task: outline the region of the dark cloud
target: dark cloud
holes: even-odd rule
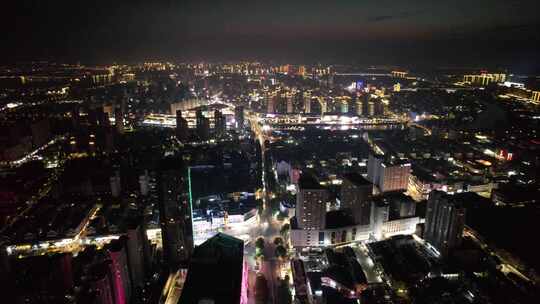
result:
[[[477,59],[497,62],[498,58],[512,61],[512,52],[522,55],[540,51],[538,33],[537,0],[512,1],[508,0],[462,0],[444,1],[422,0],[399,1],[391,0],[276,0],[272,1],[244,0],[115,0],[74,1],[70,0],[40,1],[34,0],[5,0],[0,15],[1,61],[48,59],[103,62],[154,59],[207,59],[212,60],[256,58],[308,61],[332,60],[339,61],[418,62],[431,57],[432,61],[463,60],[480,49],[483,56]],[[505,55],[500,51],[501,45],[505,46]]]
[[[394,19],[396,19],[396,16],[386,15],[382,15],[384,16],[378,16],[368,19],[368,21],[375,22],[379,22]]]
[[[421,10],[416,10],[418,11],[406,12],[400,13],[392,15],[381,15],[369,18],[368,19],[369,22],[381,22],[385,21],[394,20],[405,19],[421,15],[425,11]]]

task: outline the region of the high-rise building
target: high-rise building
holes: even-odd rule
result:
[[[307,92],[303,92],[304,109],[304,113],[309,114],[311,113],[311,104],[312,100],[311,92],[309,91],[305,91]]]
[[[373,233],[374,237],[378,240],[382,239],[383,224],[389,220],[389,202],[381,197],[376,197],[372,202],[372,213],[373,229]]]
[[[103,107],[98,107],[93,110],[95,117],[95,121],[91,118],[90,122],[92,126],[95,122],[95,125],[98,125],[102,127],[106,127],[110,126],[109,116],[108,113],[104,112],[104,107],[102,106]]]
[[[204,141],[209,139],[209,135],[210,123],[209,119],[203,115],[202,110],[198,109],[196,112],[196,128],[197,134],[200,140]]]
[[[302,65],[300,67],[299,65],[298,71],[298,75],[301,76],[305,76],[307,72],[306,69],[306,67]]]
[[[225,117],[220,110],[215,110],[214,113],[214,130],[217,137],[222,136],[225,134],[226,130],[226,122]]]
[[[89,284],[91,294],[93,295],[93,301],[90,303],[107,304],[115,304],[114,298],[113,285],[111,281],[112,279],[109,275],[109,269],[106,263],[100,263],[102,264],[93,265],[89,271],[87,279]]]
[[[278,100],[278,96],[277,92],[267,92],[265,95],[265,99],[267,107],[267,113],[271,114],[276,113],[276,109]]]
[[[287,112],[287,106],[288,102],[287,97],[287,93],[283,91],[276,96],[275,107],[275,113],[284,114],[288,113]],[[292,105],[292,100],[291,102],[291,107]]]
[[[242,106],[238,106],[236,107],[235,108],[235,115],[236,127],[238,130],[242,130],[244,126],[244,107]]]
[[[356,224],[363,225],[370,225],[371,207],[371,203],[369,200],[373,193],[373,184],[357,173],[351,173],[344,176],[341,188],[341,209],[346,209],[350,210]]]
[[[116,171],[114,176],[112,176],[110,177],[110,181],[111,193],[113,197],[119,197],[121,193],[121,183],[120,172],[118,171]]]
[[[369,101],[368,104],[367,115],[371,117],[375,116],[376,112],[375,111],[375,102],[373,101]]]
[[[369,116],[369,110],[370,94],[366,93],[362,96],[362,115],[365,117]]]
[[[124,132],[124,122],[125,106],[125,102],[126,98],[122,97],[118,103],[115,106],[114,110],[115,124],[116,129],[119,134],[123,134]]]
[[[531,99],[536,102],[540,102],[540,91],[532,91],[532,94]]]
[[[71,112],[71,116],[72,124],[73,129],[78,130],[80,126],[80,109],[79,105],[75,104]]]
[[[10,262],[6,247],[7,246],[7,242],[3,241],[1,242],[0,243],[0,273],[7,274],[9,274],[11,270]],[[7,279],[7,275],[5,275],[0,277],[0,284],[5,284]]]
[[[321,101],[317,98],[312,98],[310,102],[310,114],[314,114],[319,115],[323,114],[323,109]]]
[[[466,211],[460,200],[455,197],[439,191],[432,191],[429,196],[426,213],[425,231],[424,235],[424,239],[437,248],[444,257],[453,249],[461,244],[463,231],[465,223],[465,219]]]
[[[329,109],[328,100],[322,97],[319,97],[320,111],[321,114],[324,114],[329,112],[330,111]]]
[[[368,161],[368,180],[375,184],[381,192],[404,190],[408,188],[411,166],[409,162],[390,158],[386,158],[383,156],[370,154]]]
[[[186,119],[182,117],[182,111],[177,109],[176,114],[176,137],[179,141],[183,142],[187,141],[189,136],[188,123]]]
[[[139,219],[128,224],[127,233],[127,255],[128,259],[132,285],[132,289],[142,288],[144,284],[145,271],[144,250],[145,242],[148,242],[145,231],[142,224],[142,218]]]
[[[326,222],[326,206],[329,199],[329,194],[327,189],[321,185],[313,176],[303,173],[299,180],[296,207],[296,216],[299,229],[324,229]]]
[[[123,304],[130,303],[132,287],[131,283],[128,260],[125,248],[126,244],[124,239],[120,239],[114,241],[107,245],[106,249],[108,253],[110,261],[109,266],[111,278],[112,291],[114,295],[114,304]]]
[[[287,93],[285,98],[286,100],[286,113],[292,113],[294,112],[293,101],[293,95],[289,93]]]
[[[356,99],[355,106],[355,114],[358,116],[363,116],[364,113],[363,108],[363,102],[361,97],[357,97]]]
[[[367,168],[367,179],[374,184],[378,186],[380,178],[380,171],[381,165],[383,161],[383,157],[382,155],[378,155],[370,154],[368,159]]]
[[[193,246],[193,237],[190,200],[189,195],[187,170],[181,164],[171,159],[165,159],[162,164],[162,169],[159,175],[158,182],[158,188],[160,217],[164,259],[170,267],[175,268],[187,262],[190,256]]]
[[[404,78],[406,77],[408,73],[404,71],[392,71],[391,73],[393,77],[398,78]]]
[[[89,126],[94,126],[94,127],[99,125],[98,116],[99,115],[96,108],[92,107],[89,107],[87,110],[87,122]]]
[[[47,119],[42,119],[31,124],[32,142],[34,147],[39,147],[43,145],[49,141],[51,137],[50,126],[49,120]]]
[[[222,233],[218,233],[194,249],[193,256],[190,262],[186,279],[178,303],[183,304],[218,303],[232,303],[247,304],[248,278],[248,272],[247,263],[244,259],[244,242],[240,239],[235,238]]]
[[[487,73],[483,72],[479,74],[468,75],[464,75],[464,82],[472,84],[475,84],[485,86],[490,84],[491,83],[498,83],[505,82],[506,78],[506,74],[502,73]]]
[[[411,217],[415,216],[416,208],[416,202],[410,197],[406,195],[400,191],[396,191],[392,192],[388,192],[384,194],[386,198],[390,203],[390,214],[393,219]]]
[[[384,106],[383,102],[379,99],[375,101],[374,114],[376,116],[383,116],[384,114]]]
[[[147,196],[149,192],[150,188],[150,176],[149,176],[147,171],[145,171],[144,174],[143,174],[139,176],[139,180],[140,192],[142,196]]]
[[[347,114],[349,111],[349,105],[347,101],[343,100],[340,103],[340,113],[343,114]]]

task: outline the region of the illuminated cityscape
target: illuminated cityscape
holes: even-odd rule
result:
[[[274,2],[174,1],[115,3],[101,0],[79,6],[63,0],[51,4],[26,1],[8,4],[3,24],[7,32],[0,62],[0,285],[4,304],[291,304],[466,303],[477,304],[539,303],[540,250],[534,228],[540,216],[540,37],[536,1],[489,1],[444,3],[425,1],[381,3],[374,1],[278,1]]]

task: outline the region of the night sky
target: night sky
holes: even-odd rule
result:
[[[278,1],[236,0],[157,1],[71,0],[5,0],[0,15],[2,45],[1,49],[2,61],[49,59],[102,63],[114,61],[124,62],[147,59],[208,60],[216,61],[246,59],[254,59],[299,62],[350,62],[380,64],[500,65],[537,68],[539,64],[540,44],[540,5],[538,0],[454,0],[450,1],[428,0],[323,0]]]

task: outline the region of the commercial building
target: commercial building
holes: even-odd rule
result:
[[[440,251],[441,254],[446,255],[454,248],[461,244],[463,230],[465,223],[465,209],[460,202],[455,197],[439,191],[432,191],[429,196],[426,213],[426,217],[424,239]]]
[[[298,223],[298,227],[301,229],[325,229],[325,222],[327,206],[326,206],[329,199],[329,195],[328,190],[317,181],[315,177],[307,174],[304,174],[299,178],[296,208],[296,216]]]
[[[412,234],[416,232],[416,227],[420,222],[420,217],[412,217],[385,221],[387,208],[383,206],[375,211],[379,212],[373,216],[381,221],[379,225],[356,225],[346,226],[339,228],[306,230],[300,229],[292,222],[290,234],[291,243],[293,247],[321,247],[352,242],[356,242],[367,241],[371,239],[383,239],[401,234]]]
[[[468,75],[464,75],[464,82],[472,84],[475,84],[485,86],[491,83],[504,83],[506,79],[506,74],[502,73],[494,73],[496,74],[490,73],[480,73],[482,74]]]
[[[357,173],[351,173],[344,176],[341,188],[341,209],[347,209],[351,211],[355,223],[361,225],[370,225],[371,207],[371,203],[369,200],[373,193],[373,184]]]
[[[222,197],[214,195],[199,198],[195,201],[194,206],[200,206],[193,209],[193,233],[194,245],[197,246],[215,235],[220,231],[226,230],[229,235],[245,240],[249,240],[249,230],[257,224],[257,204],[254,193],[234,193],[239,195],[236,199],[230,196]]]
[[[349,175],[344,180],[343,184],[347,189],[342,189],[341,210],[325,212],[325,226],[321,228],[313,228],[309,229],[300,227],[298,217],[292,218],[290,237],[292,245],[296,247],[310,247],[325,246],[371,240],[380,240],[400,234],[412,234],[416,232],[416,227],[420,222],[420,218],[415,216],[415,202],[409,197],[400,192],[389,192],[374,196],[369,192],[368,182],[364,180],[359,180],[353,175]],[[357,210],[356,214],[351,212],[351,206]],[[354,183],[353,187],[349,183]]]
[[[380,155],[376,155],[370,154],[368,161],[368,180],[375,184],[381,192],[405,190],[408,188],[410,174],[411,168],[411,164],[407,161],[403,161],[398,159],[385,157]]]

